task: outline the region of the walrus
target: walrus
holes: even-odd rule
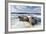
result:
[[[26,16],[18,16],[19,20],[21,21],[25,21],[33,25],[36,25],[37,24],[39,20],[38,21],[36,17],[28,16],[30,17]]]
[[[19,21],[25,21],[29,22],[29,18],[26,16],[19,16],[17,17],[21,20]]]

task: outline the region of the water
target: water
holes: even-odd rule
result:
[[[18,16],[33,16],[33,17],[36,17],[41,19],[41,16],[40,15],[36,15],[36,14],[11,14],[11,26],[13,28],[15,27],[15,28],[24,28],[24,27],[29,27],[30,26],[31,27],[31,25],[26,22],[24,23],[24,22],[21,22],[21,21],[20,22]],[[25,23],[27,23],[26,25]],[[24,26],[27,25],[27,26]],[[25,24],[25,25],[24,24]]]

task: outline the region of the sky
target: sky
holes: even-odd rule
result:
[[[12,5],[11,8],[12,13],[13,12],[17,12],[15,13],[19,12],[22,13],[20,12],[25,13],[41,13],[41,7],[39,6],[30,6],[18,5]]]

